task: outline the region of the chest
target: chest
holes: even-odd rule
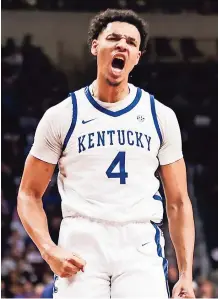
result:
[[[67,148],[76,155],[84,154],[85,152],[101,154],[101,149],[114,150],[127,150],[131,152],[140,151],[146,152],[156,156],[158,152],[160,145],[159,139],[156,131],[151,113],[145,111],[141,111],[140,107],[136,107],[133,111],[119,116],[120,117],[112,117],[93,109],[84,109],[78,114],[77,123],[73,135],[72,135]]]

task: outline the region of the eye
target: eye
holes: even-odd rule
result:
[[[117,37],[111,36],[107,38],[107,40],[116,41],[120,39]]]
[[[135,46],[136,48],[136,42],[132,40],[130,40],[127,42],[131,45]]]

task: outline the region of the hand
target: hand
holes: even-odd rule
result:
[[[43,257],[45,260],[49,265],[52,271],[57,275],[61,277],[70,277],[76,274],[80,271],[80,270],[84,272],[84,267],[87,263],[80,257],[60,247],[55,245],[55,246],[50,247],[44,255]]]
[[[172,298],[179,298],[177,297],[184,298],[195,298],[195,296],[192,284],[192,280],[182,276],[181,275],[178,281],[175,285],[172,292]]]

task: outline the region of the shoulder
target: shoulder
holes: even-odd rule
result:
[[[65,117],[69,114],[73,115],[72,114],[72,100],[70,96],[64,100],[56,105],[51,107],[47,110],[46,109],[45,116],[46,114],[47,118],[51,118],[56,117],[57,119],[61,119],[65,114]]]
[[[72,99],[71,97],[67,97],[66,99],[56,105],[49,108],[45,113],[43,117],[44,121],[50,123],[50,125],[55,126],[53,127],[60,128],[69,127],[72,121],[72,113],[73,109],[72,104]]]
[[[174,111],[169,107],[162,103],[154,97],[155,112],[156,112],[157,118],[161,123],[169,118],[175,118],[176,116]],[[146,91],[144,89],[140,89],[142,90],[142,94],[147,98],[145,99],[150,101],[150,98],[151,94],[150,94]]]
[[[44,123],[46,122],[51,126],[58,132],[60,133],[62,137],[65,136],[66,133],[69,129],[73,121],[76,121],[77,117],[77,101],[78,99],[80,103],[85,94],[84,93],[84,87],[80,89],[72,92],[71,92],[69,96],[64,100],[56,105],[53,106],[48,109],[45,113],[42,119],[43,119]]]
[[[178,121],[175,112],[169,107],[162,103],[154,97],[154,100],[155,112],[160,129],[163,136],[163,138],[166,132],[165,131],[171,126],[178,126]],[[147,98],[150,102],[150,94],[142,89],[143,93]]]
[[[155,105],[157,118],[158,122],[163,138],[164,140],[168,135],[170,131],[171,133],[169,134],[173,134],[177,131],[180,132],[179,125],[176,114],[175,113],[171,108],[165,105],[159,101],[155,99]]]
[[[170,118],[175,118],[176,116],[174,110],[169,107],[165,105],[156,99],[155,100],[155,104],[156,112],[157,116],[160,121]]]
[[[72,92],[70,92],[69,96],[64,100],[56,105],[49,108],[45,113],[51,116],[55,116],[59,118],[58,119],[62,117],[62,116],[66,116],[65,117],[69,115],[72,117],[73,106],[74,102],[73,94],[75,95],[75,99],[79,98],[80,99],[85,96],[84,91],[85,88],[84,87],[80,89]],[[62,120],[63,122],[63,119]]]
[[[64,139],[70,127],[72,122],[73,116],[72,100],[71,97],[67,97],[66,99],[56,105],[51,107],[47,110],[46,111],[41,119],[38,127],[42,133],[45,132],[49,132],[55,136],[56,136],[63,142]]]

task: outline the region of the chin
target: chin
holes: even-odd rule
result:
[[[108,84],[108,85],[113,86],[115,87],[120,85],[122,81],[118,81],[117,83],[117,81],[113,81],[109,79],[106,79],[106,80]]]
[[[108,85],[113,86],[115,87],[120,85],[123,81],[123,78],[119,78],[118,76],[118,78],[108,77],[107,76],[106,81],[108,84]]]

